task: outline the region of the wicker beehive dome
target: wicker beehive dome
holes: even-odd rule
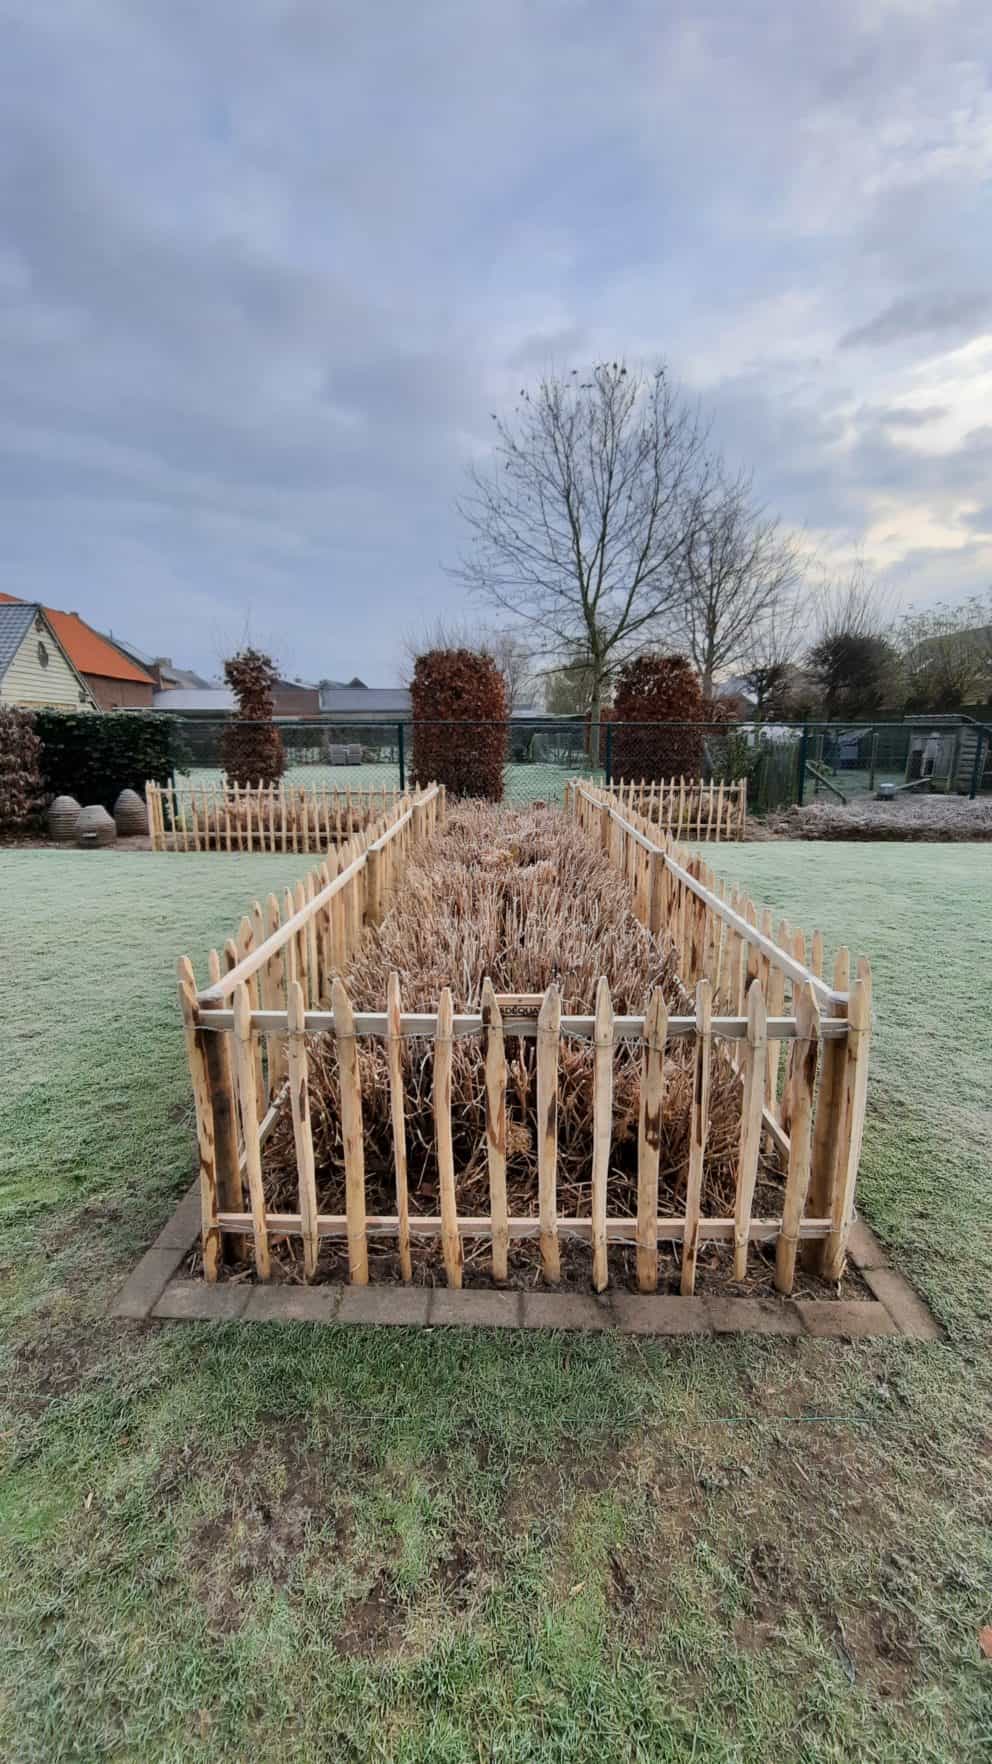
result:
[[[145,804],[138,793],[130,789],[124,789],[115,802],[113,814],[117,832],[121,836],[144,834],[148,832],[148,820]]]
[[[82,807],[71,795],[63,794],[54,798],[47,811],[47,824],[50,837],[58,841],[67,841],[74,837],[76,826]]]
[[[77,844],[81,847],[100,847],[108,845],[116,840],[117,830],[113,819],[101,804],[86,806],[81,810],[76,824],[75,835]]]

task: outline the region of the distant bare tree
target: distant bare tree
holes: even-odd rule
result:
[[[753,627],[745,640],[740,665],[741,677],[755,703],[755,712],[760,721],[783,716],[794,697],[798,667],[808,643],[807,617],[799,594],[794,592],[785,595],[771,605]]]
[[[548,669],[544,680],[545,706],[549,713],[560,715],[585,716],[590,708],[594,681],[592,671],[587,660],[580,657],[576,659],[565,658],[558,666]]]
[[[808,653],[807,665],[821,692],[826,718],[872,714],[892,705],[899,697],[900,676],[899,657],[887,631],[891,620],[887,597],[859,562],[844,580],[823,582],[817,597],[816,638]]]
[[[754,500],[752,480],[746,473],[730,479],[721,461],[714,464],[700,517],[686,523],[686,537],[678,568],[681,589],[673,634],[678,645],[687,649],[700,674],[705,698],[712,697],[716,674],[742,662],[758,625],[771,620],[777,609],[791,597],[799,580],[802,553],[798,541],[784,531],[778,520],[769,518]]]
[[[673,389],[663,367],[651,373],[629,370],[621,361],[596,364],[589,377],[550,375],[531,394],[524,389],[512,419],[494,418],[497,438],[491,467],[470,469],[470,490],[458,507],[470,530],[470,544],[456,575],[530,634],[536,657],[551,665],[564,653],[589,666],[593,752],[597,744],[605,686],[622,662],[656,637],[679,592],[675,566],[701,513],[705,475],[704,440],[696,414]]]
[[[491,657],[503,676],[508,716],[543,695],[543,682],[534,664],[530,648],[522,633],[465,619],[439,616],[418,632],[409,633],[402,639],[402,654],[405,678],[411,679],[418,657],[435,650],[465,649]]]
[[[846,576],[836,577],[824,573],[812,592],[815,614],[814,633],[816,641],[839,631],[851,636],[864,637],[885,636],[892,619],[891,597],[869,573],[863,559],[858,558]]]
[[[481,640],[483,652],[491,656],[502,674],[506,691],[508,714],[512,715],[526,705],[543,705],[544,689],[543,678],[536,672],[529,644],[523,634],[498,627],[485,627],[482,632]]]
[[[944,603],[902,617],[895,636],[901,654],[906,681],[908,709],[914,710],[953,711],[968,703],[984,703],[992,691],[992,591],[983,596],[975,595],[956,605]]]

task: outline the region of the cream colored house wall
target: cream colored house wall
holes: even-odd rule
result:
[[[45,626],[38,630],[33,622],[0,683],[0,703],[18,705],[27,708],[55,707],[80,711],[95,709],[92,698],[67,660],[52,632]],[[48,654],[48,665],[43,667],[38,654],[38,642],[43,642]]]

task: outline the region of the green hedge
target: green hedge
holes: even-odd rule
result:
[[[101,803],[110,811],[120,791],[127,788],[143,792],[147,779],[166,784],[174,771],[188,769],[189,758],[178,722],[172,717],[122,713],[66,713],[46,710],[35,713],[35,727],[42,743],[42,769],[47,795],[70,794],[84,806]]]

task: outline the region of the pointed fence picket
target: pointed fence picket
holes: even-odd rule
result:
[[[304,1009],[302,987],[294,981],[285,1020],[299,1188],[299,1212],[265,1214],[259,1203],[259,1157],[274,1111],[257,1118],[252,1042],[282,1031],[284,1014],[274,1010],[250,1011],[246,982],[237,987],[234,1012],[217,1006],[213,1015],[187,1003],[193,1036],[234,1027],[238,1094],[248,1130],[242,1160],[251,1205],[205,1207],[205,1232],[251,1238],[261,1273],[272,1237],[302,1238],[305,1274],[312,1279],[321,1237],[347,1239],[350,1280],[363,1285],[369,1278],[369,1241],[391,1237],[400,1251],[400,1274],[409,1280],[412,1241],[439,1239],[447,1283],[461,1285],[465,1238],[490,1240],[496,1280],[507,1279],[511,1242],[537,1239],[545,1281],[557,1281],[563,1240],[588,1243],[592,1285],[600,1292],[610,1283],[610,1246],[624,1245],[635,1251],[636,1283],[641,1291],[656,1290],[659,1245],[682,1245],[681,1291],[693,1292],[701,1247],[717,1241],[733,1248],[735,1278],[742,1278],[750,1244],[778,1240],[776,1279],[783,1290],[791,1288],[799,1242],[830,1246],[848,1199],[841,1185],[822,1214],[804,1210],[809,1182],[812,1090],[819,1048],[840,1049],[850,1067],[841,1084],[842,1116],[849,1127],[843,1173],[853,1166],[865,1061],[860,1045],[848,1056],[848,1022],[828,1017],[818,1026],[811,991],[800,994],[800,1017],[766,1019],[760,980],[752,981],[745,1017],[713,1014],[710,981],[698,980],[692,1015],[668,1016],[659,991],[642,1017],[615,1016],[606,980],[600,980],[593,1016],[562,1016],[557,988],[548,988],[536,1010],[507,999],[505,1014],[487,981],[480,1013],[454,1013],[449,989],[443,991],[436,1012],[404,1013],[393,975],[386,1012],[356,1011],[339,977],[334,978],[331,1010]],[[432,1216],[409,1211],[404,1153],[396,1157],[397,1211],[391,1216],[367,1216],[358,1046],[365,1037],[385,1040],[391,1062],[401,1061],[403,1042],[412,1037],[433,1043],[433,1116],[441,1213]],[[571,1037],[593,1045],[590,1203],[587,1216],[561,1215],[554,1187],[557,1151],[555,1110],[562,1044]],[[486,1139],[490,1178],[490,1215],[467,1217],[460,1213],[452,1141],[451,1073],[454,1041],[477,1034],[485,1047]],[[766,1064],[765,1028],[787,1044],[798,1038],[803,1044],[795,1101],[796,1136],[791,1145],[781,1217],[754,1216],[753,1203]],[[534,1215],[506,1217],[506,1042],[517,1037],[536,1038],[539,1050],[539,1190]],[[340,1216],[315,1213],[304,1037],[331,1033],[338,1051],[346,1212]],[[711,1218],[703,1210],[713,1059],[737,1047],[743,1051],[740,1168],[735,1216]],[[666,1049],[686,1038],[694,1044],[690,1151],[685,1211],[681,1216],[659,1215],[659,1145],[663,1120]],[[610,1208],[614,1057],[618,1041],[639,1041],[643,1049],[636,1218]],[[402,1071],[395,1062],[396,1083],[391,1082],[395,1149],[405,1141]]]
[[[662,832],[670,833],[676,840],[687,839],[716,842],[741,840],[745,837],[747,817],[747,781],[705,780],[683,776],[676,779],[645,781],[626,780],[617,785],[614,793],[618,807],[641,816]]]
[[[623,875],[637,915],[652,931],[674,937],[685,994],[677,1013],[654,991],[643,1015],[617,1016],[604,977],[588,1014],[564,1016],[557,985],[540,995],[498,995],[487,978],[476,1011],[455,1012],[448,987],[432,1011],[404,1012],[397,975],[391,976],[383,1010],[356,1010],[341,977],[366,927],[380,922],[409,851],[444,818],[444,794],[435,789],[397,805],[364,849],[348,840],[289,895],[283,915],[274,899],[253,911],[228,949],[228,972],[213,959],[210,985],[197,994],[188,963],[180,964],[180,995],[196,1105],[206,1277],[216,1278],[221,1260],[247,1245],[260,1279],[269,1277],[273,1239],[299,1238],[307,1280],[317,1274],[321,1239],[345,1240],[351,1282],[368,1282],[370,1242],[394,1241],[402,1279],[413,1278],[413,1242],[435,1239],[449,1286],[462,1285],[465,1239],[488,1240],[494,1281],[508,1280],[512,1243],[535,1239],[544,1281],[558,1281],[565,1241],[587,1244],[592,1285],[599,1292],[610,1283],[610,1249],[629,1249],[640,1291],[657,1290],[660,1245],[674,1245],[681,1258],[681,1291],[692,1294],[705,1245],[727,1245],[735,1280],[745,1278],[752,1244],[774,1242],[776,1286],[790,1292],[800,1251],[833,1280],[843,1268],[863,1129],[871,1019],[871,975],[864,961],[849,992],[847,952],[839,952],[831,986],[822,979],[822,939],[814,936],[809,967],[804,934],[761,914],[747,898],[718,884],[708,866],[614,794],[580,782],[568,786],[566,806]],[[452,1077],[455,1040],[477,1035],[483,1050],[489,1214],[460,1214],[452,1130]],[[558,1102],[564,1045],[574,1037],[593,1046],[588,1211],[558,1211]],[[345,1214],[319,1212],[309,1094],[308,1037],[330,1034],[338,1051]],[[508,1216],[507,1062],[520,1039],[535,1041],[537,1190],[532,1214]],[[396,1201],[393,1215],[368,1215],[359,1048],[368,1037],[386,1046]],[[407,1135],[425,1128],[406,1119],[403,1048],[410,1038],[433,1045],[432,1121],[440,1203],[437,1215],[410,1211]],[[659,1170],[668,1067],[676,1042],[690,1041],[693,1087],[684,1212],[670,1217],[659,1213]],[[725,1062],[741,1086],[734,1216],[709,1217],[704,1209],[713,1062]],[[611,1202],[616,1047],[633,1041],[642,1048],[635,1218]],[[262,1175],[263,1150],[288,1091],[297,1169],[297,1212],[266,1212]],[[754,1215],[763,1156],[774,1148],[784,1176],[776,1215]]]
[[[712,982],[715,1009],[745,1016],[756,983],[766,1020],[759,1072],[751,1055],[748,1035],[726,1055],[741,1078],[743,1103],[735,1258],[739,1279],[746,1266],[747,1246],[741,1214],[751,1183],[755,1144],[769,1139],[789,1168],[792,1160],[791,1129],[806,1092],[806,1048],[797,1028],[800,1002],[806,993],[813,1011],[804,1010],[818,1048],[819,1081],[810,1103],[810,1122],[800,1121],[800,1136],[811,1133],[809,1178],[803,1178],[801,1156],[792,1187],[804,1179],[806,1214],[833,1220],[831,1232],[802,1230],[804,1264],[834,1279],[842,1268],[851,1221],[863,1127],[871,1028],[871,973],[867,962],[861,959],[852,993],[848,951],[838,951],[831,985],[823,979],[823,936],[813,932],[807,966],[805,934],[781,921],[775,933],[771,911],[717,882],[700,853],[682,847],[639,808],[637,787],[601,788],[582,781],[574,782],[566,792],[566,809],[610,857],[623,877],[631,878],[632,850],[637,848],[662,872],[652,891],[661,904],[660,918],[675,942],[678,970],[686,987],[703,977]],[[679,779],[646,800],[653,814],[656,800],[666,812],[689,794]],[[638,911],[638,895],[632,890],[632,906]],[[752,1122],[745,1136],[743,1118]]]
[[[144,785],[152,850],[324,853],[380,820],[406,799],[404,790],[382,787],[358,790],[278,782],[244,786],[232,781],[161,785],[151,779]]]

